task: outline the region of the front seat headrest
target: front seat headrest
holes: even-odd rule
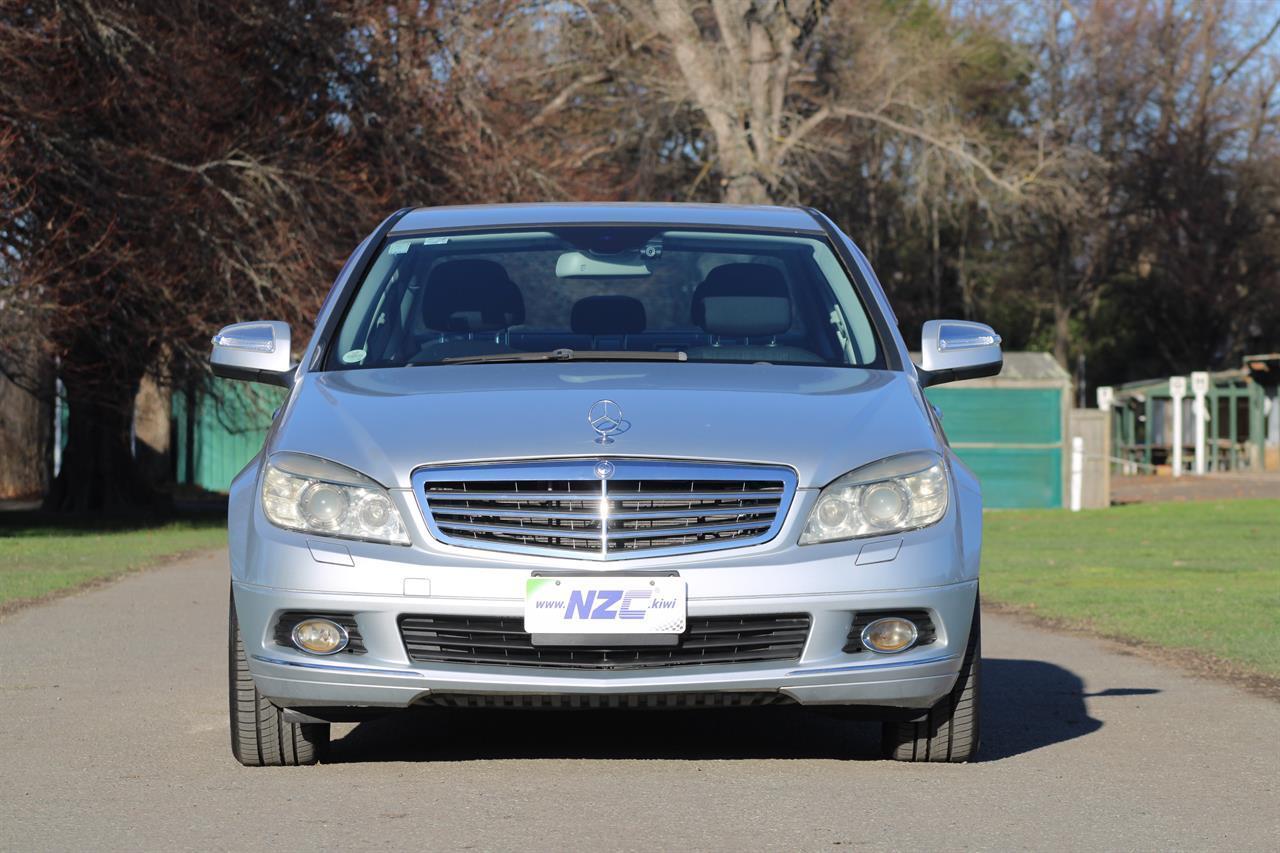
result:
[[[769,265],[754,263],[730,263],[713,268],[693,292],[692,320],[710,334],[736,337],[782,334],[791,326],[791,303],[788,287],[781,271]]]
[[[442,262],[432,270],[425,285],[422,312],[424,324],[430,329],[451,332],[473,332],[501,330],[524,322],[525,312],[524,300],[518,286],[511,281],[504,268],[495,261],[480,259],[463,259]]]
[[[582,298],[573,305],[571,313],[571,328],[574,333],[589,335],[621,335],[642,333],[648,324],[644,305],[636,298],[620,295],[599,295]]]

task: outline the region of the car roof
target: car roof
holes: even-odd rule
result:
[[[815,217],[805,209],[793,207],[710,204],[597,202],[593,203],[556,203],[449,206],[416,208],[404,215],[389,232],[393,235],[439,230],[586,225],[654,225],[701,228],[708,227],[813,233],[822,233],[822,227]]]

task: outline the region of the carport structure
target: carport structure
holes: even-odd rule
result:
[[[1209,471],[1262,470],[1265,460],[1267,395],[1266,376],[1280,377],[1280,355],[1246,357],[1242,368],[1209,373],[1205,402],[1205,469]],[[1180,416],[1182,423],[1183,467],[1188,467],[1194,457],[1195,414],[1194,399],[1190,395],[1180,398],[1180,411],[1176,413],[1169,378],[1130,382],[1115,388],[1112,424],[1112,446],[1117,457],[1144,467],[1174,464],[1174,418]]]

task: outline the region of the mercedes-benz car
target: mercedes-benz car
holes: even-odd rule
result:
[[[966,761],[978,748],[980,486],[974,475],[950,450],[926,386],[1000,371],[1000,338],[986,325],[952,319],[927,322],[914,365],[884,291],[859,248],[821,212],[802,208],[661,204],[569,204],[417,208],[390,215],[351,255],[322,306],[310,340],[294,362],[289,325],[267,320],[226,326],[213,339],[213,373],[288,389],[258,456],[234,480],[229,495],[231,744],[235,758],[247,765],[303,765],[323,758],[333,722],[357,721],[418,705],[469,708],[719,708],[794,704],[882,722],[885,755],[907,761]]]

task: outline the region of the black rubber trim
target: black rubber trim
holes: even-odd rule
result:
[[[316,371],[321,372],[331,369],[327,363],[329,359],[329,345],[335,333],[345,319],[354,296],[363,285],[364,280],[374,259],[380,254],[387,235],[400,220],[415,208],[407,207],[398,210],[387,217],[370,238],[363,253],[358,259],[342,291],[337,295],[334,307],[322,331],[317,347],[314,362]]]
[[[271,385],[286,388],[291,388],[294,382],[298,365],[294,365],[287,371],[283,372],[269,371],[222,364],[211,364],[213,375],[222,378]]]
[[[960,380],[982,378],[996,376],[1003,370],[1003,357],[997,362],[969,367],[930,371],[917,367],[920,385],[924,388]]]

